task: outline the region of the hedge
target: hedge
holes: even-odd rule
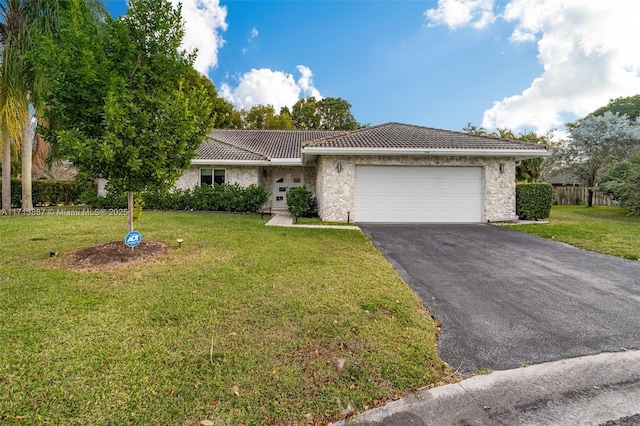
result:
[[[269,193],[265,187],[253,184],[243,188],[238,183],[233,184],[221,184],[205,185],[185,190],[177,189],[170,192],[166,191],[150,190],[141,193],[145,209],[162,210],[224,211],[231,212],[258,212],[268,200]],[[127,201],[125,193],[116,195],[109,193],[104,197],[89,193],[85,193],[82,198],[84,203],[95,208],[127,208]]]
[[[86,190],[86,185],[82,185],[75,181],[47,180],[32,180],[32,202],[34,206],[38,206],[64,204],[75,204],[79,202],[81,191]],[[12,207],[18,208],[21,206],[22,194],[22,181],[19,179],[11,179],[11,201]]]
[[[543,183],[518,183],[516,186],[516,215],[523,220],[532,220],[545,219],[549,217],[553,199],[553,188],[551,184]]]
[[[247,212],[258,212],[268,200],[269,194],[266,188],[255,184],[246,187],[235,184],[217,184],[200,186],[190,190],[175,190],[171,192],[161,192],[157,190],[150,190],[142,193],[145,208],[159,210],[187,210],[210,211]],[[32,198],[34,206],[65,204],[85,204],[94,208],[127,208],[127,201],[126,194],[113,194],[109,193],[105,196],[97,196],[97,187],[94,183],[89,185],[73,181],[43,180],[33,180],[32,185]],[[21,204],[21,180],[12,178],[11,193],[12,207],[19,208]]]

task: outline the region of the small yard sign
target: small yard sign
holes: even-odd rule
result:
[[[142,238],[140,232],[136,231],[131,231],[126,235],[125,239],[125,243],[127,246],[132,248],[138,245],[142,240]]]

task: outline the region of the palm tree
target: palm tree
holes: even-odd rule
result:
[[[10,209],[10,173],[11,147],[21,147],[22,169],[22,209],[33,209],[31,186],[32,151],[34,135],[30,111],[31,106],[36,116],[43,106],[41,97],[46,83],[30,61],[30,53],[33,49],[33,37],[36,32],[47,34],[54,33],[59,26],[61,14],[69,6],[69,0],[0,0],[0,58],[1,62],[0,75],[0,145],[3,151],[2,162],[2,209]],[[106,13],[101,0],[77,0],[85,2],[98,17]]]
[[[2,50],[0,76],[0,144],[3,150],[2,173],[2,207],[5,211],[11,208],[11,196],[10,192],[11,178],[11,146],[18,147],[21,141],[24,124],[29,116],[27,94],[25,82],[25,69],[20,51],[23,43],[21,35],[21,0],[7,0],[0,3],[0,46]]]

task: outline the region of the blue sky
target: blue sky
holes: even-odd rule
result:
[[[616,97],[640,93],[640,27],[634,22],[640,14],[640,3],[636,0],[543,0],[315,1],[258,1],[182,0],[186,25],[185,49],[198,48],[200,53],[196,67],[211,78],[220,94],[240,108],[260,103],[273,105],[278,109],[308,95],[344,98],[352,104],[352,112],[359,122],[373,125],[392,121],[460,131],[468,122],[489,128],[506,127],[518,131],[560,129],[565,122],[581,117]],[[125,13],[127,4],[122,0],[105,0],[113,15]]]

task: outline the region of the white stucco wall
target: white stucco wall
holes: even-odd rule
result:
[[[482,221],[505,221],[517,219],[515,212],[515,158],[453,157],[415,157],[365,156],[361,157],[349,156],[321,156],[318,160],[316,184],[319,212],[321,219],[329,221],[346,221],[348,212],[351,220],[357,221],[354,204],[355,165],[391,165],[422,166],[468,166],[483,167],[483,204]],[[500,164],[504,165],[503,173],[500,173]]]
[[[191,168],[186,170],[182,175],[176,182],[174,186],[178,189],[191,189],[199,185],[199,168]]]
[[[197,166],[186,170],[176,183],[175,187],[179,189],[190,189],[199,185],[200,177],[200,169],[222,169],[226,170],[225,177],[227,183],[237,183],[241,186],[248,186],[252,184],[259,184],[259,167],[217,166]]]

